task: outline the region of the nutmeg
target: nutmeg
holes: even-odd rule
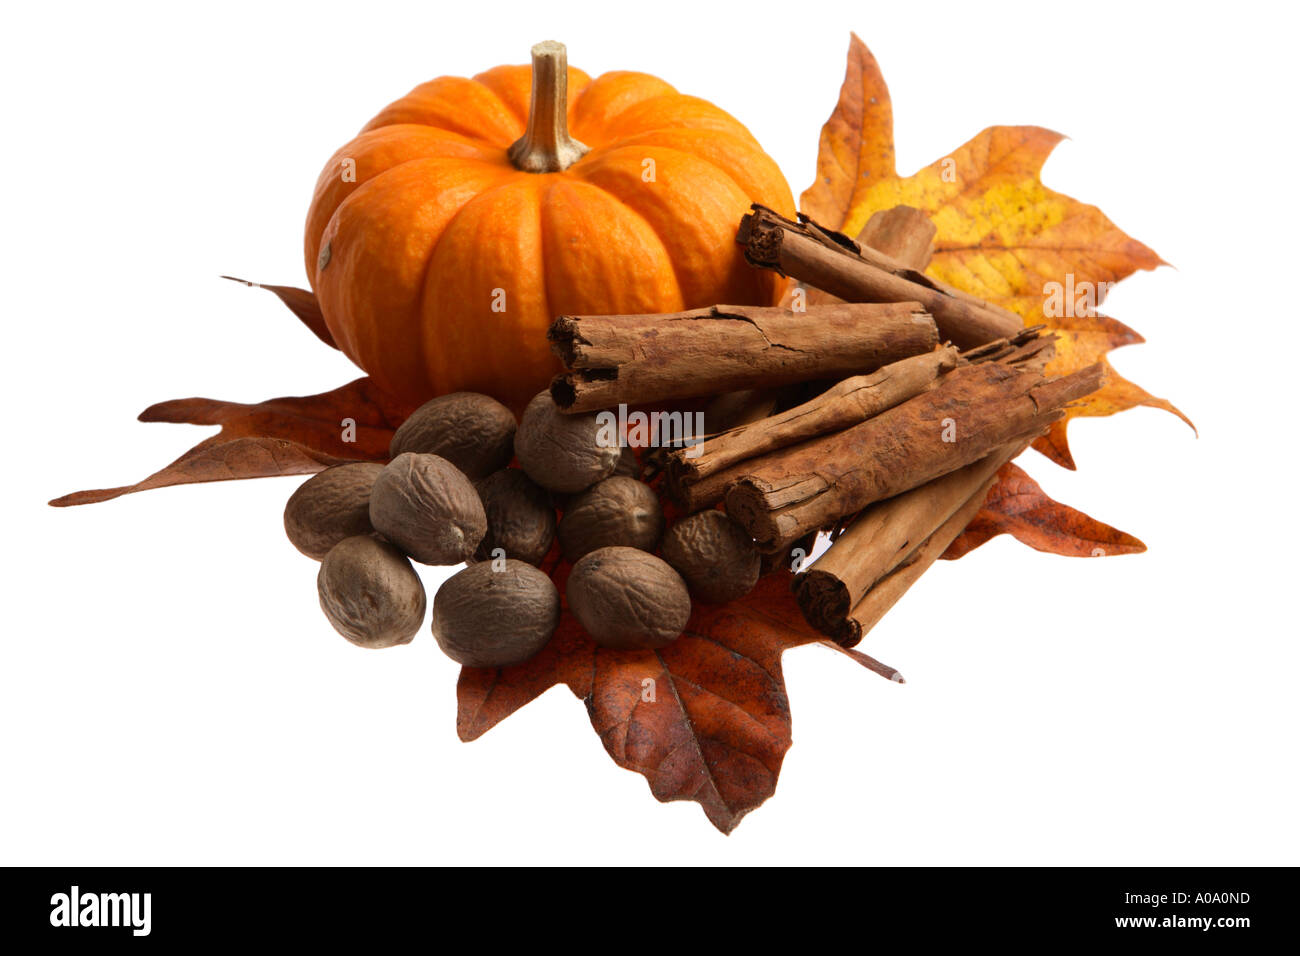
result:
[[[760,575],[762,558],[748,532],[734,519],[719,510],[705,510],[689,516],[675,523],[668,531],[663,540],[662,556],[685,580],[692,594],[703,601],[722,604],[744,597],[755,585]]]
[[[431,565],[457,564],[471,557],[486,532],[487,520],[481,500],[467,477],[445,459],[431,454],[402,453],[387,465],[375,480],[370,497],[370,519],[375,529],[414,560]]]
[[[323,558],[317,577],[319,599],[322,609],[336,630],[352,643],[365,648],[384,648],[410,642],[420,628],[426,608],[425,591],[418,576],[407,559],[392,545],[368,534],[346,538],[336,544]]]
[[[536,654],[549,641],[559,621],[561,609],[558,591],[549,577],[531,565],[514,559],[507,559],[502,567],[490,562],[471,565],[445,581],[434,596],[431,627],[438,644],[448,656],[466,667],[502,667],[524,662]]]
[[[565,493],[580,491],[610,475],[619,463],[623,451],[615,437],[606,433],[612,430],[603,427],[594,413],[568,415],[560,413],[547,390],[533,398],[525,409],[515,436],[514,448],[521,467],[536,483],[549,490]]]
[[[646,552],[633,548],[614,546],[599,549],[588,554],[575,564],[568,578],[566,593],[569,608],[595,643],[615,649],[657,648],[667,645],[681,634],[690,616],[691,602],[685,582],[666,562]]]
[[[416,409],[395,432],[390,444],[390,456],[394,458],[404,453],[435,454],[449,461],[471,479],[480,479],[508,465],[512,457],[516,423],[513,413],[501,403],[487,395],[471,392],[457,392],[435,398]]]
[[[337,543],[347,537],[368,534],[373,531],[369,515],[370,489],[384,466],[378,463],[358,462],[330,467],[309,478],[291,496],[286,505],[283,518],[286,535],[298,550],[309,557],[319,560]]]
[[[474,560],[492,560],[494,551],[500,548],[506,558],[518,559],[533,565],[539,564],[550,550],[556,531],[556,514],[548,492],[536,484],[520,469],[508,468],[495,472],[474,485],[482,501],[487,521],[487,530],[474,555]]]
[[[648,485],[629,477],[616,476],[605,479],[570,500],[557,529],[564,558],[573,563],[586,554],[599,548],[620,545],[651,552],[657,547],[665,527],[665,520],[657,495]]]

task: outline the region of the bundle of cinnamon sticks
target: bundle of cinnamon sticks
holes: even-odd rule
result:
[[[802,282],[794,308],[715,307],[670,315],[560,317],[548,334],[567,370],[552,383],[552,395],[561,410],[577,412],[713,396],[737,425],[667,456],[667,493],[687,511],[722,505],[777,562],[821,531],[832,532],[830,548],[794,579],[798,603],[810,624],[845,649],[854,645],[945,550],[978,512],[1000,469],[1064,415],[1065,407],[1101,387],[1104,372],[1100,364],[1057,379],[1044,374],[1055,338],[1024,327],[1019,316],[925,276],[935,229],[924,215],[904,205],[875,215],[855,240],[803,218],[793,222],[757,204],[742,220],[737,237],[748,262]]]

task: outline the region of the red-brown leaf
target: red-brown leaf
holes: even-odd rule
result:
[[[162,470],[135,484],[113,488],[75,492],[49,502],[58,507],[101,502],[129,493],[178,484],[313,473],[331,465],[354,460],[386,460],[392,433],[410,411],[378,390],[369,378],[362,378],[329,392],[311,396],[278,398],[252,405],[201,398],[173,400],[152,406],[139,416],[140,421],[220,425],[221,432],[203,441]],[[355,421],[355,441],[344,441],[344,419]]]
[[[1111,527],[1048,497],[1037,483],[1014,463],[1008,463],[1001,470],[984,506],[964,531],[949,547],[943,557],[950,560],[961,557],[998,535],[1007,533],[1039,551],[1077,557],[1137,553],[1145,552],[1146,546],[1137,538]]]
[[[462,668],[457,687],[458,706],[457,729],[460,740],[468,742],[474,740],[556,684],[566,684],[578,698],[585,698],[591,690],[595,646],[572,617],[566,613],[550,642],[534,657],[524,664],[505,668]]]
[[[295,287],[275,285],[265,285],[231,276],[222,276],[222,278],[241,283],[251,287],[265,289],[272,292],[323,342],[333,348],[339,348],[327,327],[317,300],[312,292]]]
[[[783,758],[791,743],[791,717],[781,669],[781,655],[786,649],[821,639],[806,626],[791,596],[788,572],[767,575],[745,600],[722,607],[697,605],[682,637],[658,651],[621,652],[596,647],[566,612],[555,639],[538,656],[518,667],[495,669],[463,668],[458,686],[458,729],[463,740],[474,739],[555,684],[563,683],[585,700],[592,724],[615,763],[646,776],[655,797],[662,801],[689,799],[700,803],[712,824],[729,833],[744,815],[773,794]]]

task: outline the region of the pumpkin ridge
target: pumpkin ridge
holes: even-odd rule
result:
[[[605,151],[597,160],[582,167],[575,164],[584,180],[599,186],[643,214],[671,252],[673,267],[687,309],[723,302],[747,302],[754,298],[767,304],[768,294],[748,287],[765,282],[760,271],[747,266],[734,243],[736,224],[753,200],[726,171],[686,150],[655,146],[625,146]],[[643,159],[656,157],[659,183],[676,178],[679,188],[648,189],[640,182]],[[708,179],[715,188],[700,190],[696,179]],[[779,202],[779,197],[768,196],[763,203]],[[715,195],[715,191],[726,191],[726,197]]]
[[[444,234],[461,214],[467,206],[502,189],[515,184],[519,181],[520,177],[529,176],[546,175],[526,173],[516,170],[507,163],[503,163],[505,175],[501,181],[473,195],[448,221],[444,230]],[[441,235],[434,245],[434,250],[442,239]],[[494,163],[488,163],[484,165],[498,165]]]
[[[545,227],[545,208],[550,195],[560,181],[560,174],[541,174],[546,177],[545,188],[538,190],[538,227],[537,264],[543,303],[543,315],[549,319],[554,318],[551,305],[552,297],[549,278],[546,268],[547,261]],[[544,184],[539,179],[539,186]]]
[[[670,254],[669,249],[659,231],[645,215],[629,204],[621,197],[597,183],[592,182],[581,176],[574,176],[582,183],[596,189],[608,197],[645,225],[647,229],[660,243],[661,248],[664,252],[664,260],[668,263],[673,276],[678,298],[685,302],[682,283],[675,257]],[[594,149],[584,160],[597,153]],[[574,169],[580,164],[576,164],[570,169]]]
[[[362,190],[374,183],[378,182],[396,171],[415,163],[434,163],[461,166],[478,165],[499,171],[504,178],[515,171],[508,163],[494,160],[465,157],[426,156],[413,158],[396,164],[368,178],[344,198],[326,223],[325,232],[340,208]],[[472,201],[487,192],[499,188],[509,180],[491,186],[486,192],[477,194],[466,201]],[[448,220],[448,227],[455,217]],[[455,215],[459,215],[459,209]]]
[[[559,176],[547,191],[541,208],[543,249],[550,264],[559,261],[560,267],[555,270],[548,269],[546,280],[548,304],[552,318],[577,309],[585,314],[673,311],[681,308],[681,285],[668,249],[662,238],[646,218],[612,192],[579,177]],[[567,193],[573,190],[588,191],[595,197],[591,201],[606,205],[631,226],[635,226],[643,238],[637,248],[644,257],[655,261],[653,275],[662,285],[661,293],[645,300],[642,307],[630,308],[610,303],[607,296],[602,295],[605,305],[596,305],[587,296],[585,304],[575,305],[562,294],[552,294],[555,284],[567,292],[574,288],[563,251],[556,255],[549,240],[556,239],[554,247],[562,251],[567,247],[559,240],[574,233],[558,229],[554,221],[557,214],[567,216],[573,200],[571,196],[556,196],[559,191]],[[581,234],[592,241],[593,248],[603,249],[599,236],[588,230]],[[596,257],[604,262],[606,256],[601,252]],[[599,285],[601,280],[593,277],[592,282]],[[565,275],[552,275],[552,271]],[[594,222],[609,221],[603,218]]]
[[[592,79],[574,98],[572,133],[595,150],[595,141],[607,146],[609,138],[605,133],[604,128],[613,124],[627,111],[647,101],[665,96],[678,96],[682,95],[675,87],[658,77],[641,71],[621,70],[607,71]],[[671,92],[661,93],[628,102],[617,112],[602,118],[600,123],[588,122],[579,122],[579,111],[583,97],[590,91],[594,90],[602,82],[624,77],[642,78],[666,86]]]
[[[499,179],[509,179],[513,169],[502,169],[497,163],[456,157],[431,157],[398,164],[370,178],[355,189],[336,208],[322,233],[322,238],[331,231],[339,214],[352,203],[368,201],[369,193],[389,184],[382,182],[388,174],[416,162],[454,166],[477,164],[497,171]],[[457,210],[447,219],[440,234],[431,246],[417,273],[422,279],[427,275],[432,256],[453,222],[466,206],[485,193],[475,193],[466,197]],[[326,324],[345,353],[352,357],[362,352],[350,322],[343,322],[342,335],[330,324],[327,311]],[[420,332],[424,312],[425,288],[423,283],[413,311],[411,328]],[[418,357],[422,360],[422,378],[429,383],[427,352],[421,331]],[[498,189],[505,182],[498,182],[484,192]],[[365,369],[374,376],[373,369]]]
[[[693,152],[675,147],[656,144],[647,144],[658,150],[676,153],[687,156],[712,168],[734,185],[738,191],[747,196],[751,202],[762,202],[765,197],[753,195],[750,190],[746,188],[725,168],[705,157]],[[620,143],[613,144],[600,150],[599,153],[606,154],[621,149],[635,149],[641,143],[627,143],[620,141]],[[598,152],[594,148],[588,156],[583,157],[584,161]],[[636,134],[636,136],[647,135],[652,132],[657,132],[661,130],[649,131],[645,134]],[[674,128],[669,127],[660,129],[675,130],[680,130],[680,127]],[[709,133],[716,135],[727,135],[708,130]],[[740,142],[746,142],[736,137],[731,137]],[[596,185],[610,195],[614,194]],[[624,201],[620,199],[620,204]]]
[[[426,155],[412,157],[401,161],[373,174],[357,185],[357,189],[407,165],[418,162],[445,161],[461,164],[477,164],[494,168],[500,168],[505,172],[511,171],[507,164],[495,159],[472,157]]]
[[[339,174],[334,168],[340,160],[353,156],[362,151],[357,149],[357,142],[371,136],[372,143],[375,138],[372,134],[381,133],[389,135],[395,132],[401,132],[404,127],[413,130],[433,130],[464,141],[464,145],[487,152],[496,152],[497,148],[489,145],[485,147],[482,140],[477,140],[458,132],[424,124],[406,123],[397,123],[386,126],[378,127],[358,134],[333,153],[325,165],[313,190],[313,202],[317,199],[326,180],[330,180]],[[435,155],[414,156],[379,171],[381,173],[404,163],[418,159],[442,158]],[[373,175],[361,182],[357,183],[358,187],[373,177]]]
[[[416,324],[418,332],[418,347],[426,378],[433,394],[441,394],[439,383],[435,382],[431,370],[433,366],[430,338],[425,329],[429,312],[428,301],[431,294],[429,276],[437,251],[454,224],[467,208],[483,196],[505,186],[504,181],[482,192],[470,196],[446,222],[441,233],[431,246],[420,270],[421,288],[418,303],[418,320]]]
[[[494,168],[506,167],[502,171],[510,171],[508,164],[495,159],[468,157],[426,155],[413,157],[403,160],[375,173],[356,185],[356,188],[349,192],[334,209],[317,239],[317,243],[323,236],[339,207],[364,187],[381,179],[391,173],[413,163],[422,162],[447,162],[459,164],[478,164]],[[439,127],[423,127],[434,129]]]
[[[716,111],[720,118],[724,117],[734,125],[734,129],[728,128],[721,129],[713,125],[698,125],[694,123],[684,123],[676,125],[666,125],[648,126],[631,131],[618,133],[615,142],[626,137],[641,135],[649,132],[674,129],[689,129],[705,131],[730,133],[748,141],[761,149],[761,145],[745,125],[731,114],[710,101],[703,98],[687,94],[675,93],[651,97],[630,105],[608,121],[608,126],[617,126],[617,121],[633,109],[650,109],[652,104],[659,104],[667,100],[677,100],[704,106]]]
[[[429,274],[439,248],[456,223],[470,207],[504,189],[517,185],[524,178],[535,177],[539,174],[521,172],[506,163],[507,169],[506,174],[501,181],[468,198],[446,222],[441,233],[432,245],[421,270],[422,284],[419,300],[419,349],[429,383],[438,395],[440,387],[428,370],[433,366],[429,338],[424,327],[428,311],[428,297],[430,293]]]
[[[508,100],[492,87],[483,81],[482,77],[488,76],[502,68],[498,67],[481,72],[469,78],[482,86],[495,95],[501,102],[507,111],[518,118],[522,126],[526,129],[528,121],[529,105],[527,101],[520,104],[518,108],[512,106]],[[593,83],[593,78],[580,68],[569,66],[570,83],[576,78],[572,74],[578,74],[577,79],[583,80],[580,90],[575,95],[571,84],[570,89],[571,98],[574,105],[580,96]],[[531,67],[527,64],[518,64],[515,68],[528,71]]]
[[[474,78],[457,76],[445,76],[418,85],[405,95],[387,106],[361,129],[362,133],[379,128],[404,124],[421,126],[462,135],[495,149],[502,148],[506,140],[513,141],[522,131],[501,131],[501,143],[490,137],[497,132],[473,124],[488,117],[471,114],[468,118],[443,111],[438,123],[416,122],[410,119],[376,122],[390,111],[396,111],[400,116],[402,109],[417,113],[427,108],[430,101],[436,103],[449,91],[445,89],[433,90],[429,88],[439,84],[448,85],[470,84],[475,88],[491,94],[491,99],[502,108],[504,115],[517,121],[517,115],[496,92]],[[463,85],[459,90],[462,99],[467,95]]]
[[[324,166],[313,190],[305,235],[305,260],[309,281],[314,289],[316,263],[323,234],[338,206],[356,190],[374,178],[413,161],[430,159],[457,158],[454,154],[440,154],[437,149],[438,144],[456,143],[479,154],[462,158],[492,163],[497,161],[497,149],[456,132],[420,124],[406,123],[380,127],[359,134],[334,153]],[[399,160],[370,173],[339,194],[334,187],[339,178],[338,162],[349,157],[359,158],[370,153],[392,147],[391,139],[407,135],[418,137],[430,151]],[[329,206],[329,215],[322,218],[325,206]],[[313,221],[320,223],[315,230],[309,229]],[[334,203],[326,203],[333,193]],[[373,162],[374,157],[370,156],[367,161]]]
[[[374,129],[386,129],[396,126],[413,126],[425,129],[435,130],[463,137],[471,141],[473,145],[489,150],[496,151],[502,148],[499,144],[479,133],[469,130],[464,126],[438,125],[430,123],[418,123],[407,121],[404,122],[388,124],[363,130],[362,133],[370,132]],[[513,115],[513,111],[509,111],[507,106],[507,111]]]
[[[526,112],[522,114],[494,89],[481,81],[479,77],[483,74],[479,74],[469,78],[473,82],[477,84],[489,93],[503,106],[505,110],[516,118],[526,128],[528,117]]]

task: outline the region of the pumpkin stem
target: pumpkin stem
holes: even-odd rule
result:
[[[562,171],[586,154],[590,149],[569,135],[567,124],[567,53],[564,44],[546,40],[532,47],[532,84],[530,110],[526,134],[509,148],[508,155],[515,167],[523,171],[538,173]]]

